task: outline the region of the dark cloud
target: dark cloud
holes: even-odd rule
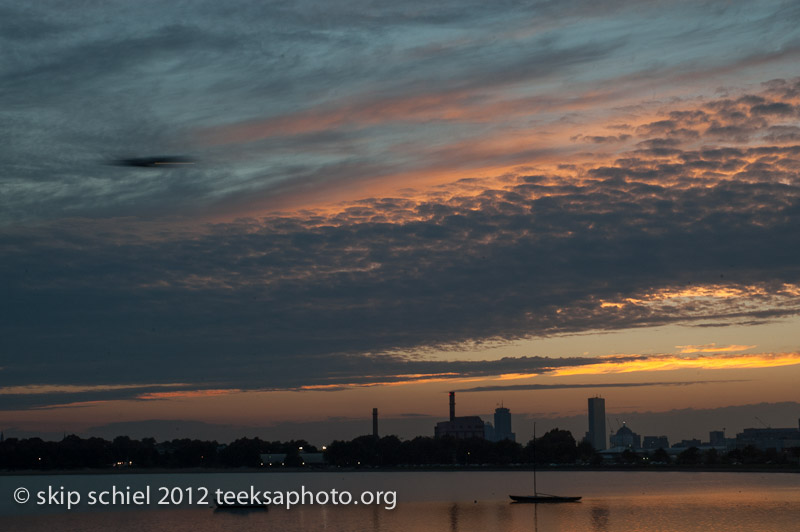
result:
[[[570,140],[579,140],[587,142],[591,142],[597,144],[616,143],[623,142],[630,139],[632,135],[624,134],[619,135],[601,136],[575,136]]]
[[[588,359],[540,359],[523,356],[495,361],[425,361],[425,352],[475,343],[675,323],[710,325],[731,320],[763,320],[797,313],[797,297],[784,285],[800,282],[797,240],[799,146],[762,144],[790,142],[795,131],[782,121],[797,94],[798,80],[770,80],[761,93],[721,97],[700,108],[688,104],[636,129],[638,149],[591,164],[574,163],[560,150],[530,144],[481,150],[486,129],[538,129],[537,115],[515,105],[510,122],[442,117],[412,126],[400,112],[385,121],[338,124],[337,111],[420,101],[425,112],[453,96],[469,111],[564,89],[564,109],[581,88],[618,83],[618,62],[629,51],[645,52],[629,30],[600,35],[584,32],[584,15],[602,16],[606,7],[582,2],[534,4],[540,31],[531,31],[529,8],[516,4],[390,4],[372,17],[359,1],[310,9],[244,2],[236,10],[206,2],[195,7],[116,4],[107,8],[56,11],[14,3],[2,8],[4,54],[0,98],[4,126],[0,132],[0,218],[0,374],[7,385],[190,382],[193,388],[294,389],[298,387],[395,382],[401,375],[447,373],[482,376],[506,372],[545,372],[555,365],[586,364]],[[205,225],[195,221],[211,212],[261,202],[275,195],[348,185],[412,171],[460,170],[531,163],[544,157],[564,159],[558,176],[539,169],[493,181],[462,181],[412,197],[377,197],[344,205],[334,213],[310,212]],[[235,146],[197,147],[190,132],[288,116],[315,117],[324,110],[334,126],[239,142]],[[148,153],[181,153],[204,160],[203,167],[152,172],[94,163]],[[742,291],[748,297],[660,305],[654,292],[720,285]],[[71,402],[136,397],[146,389],[69,394]],[[56,403],[63,396],[3,396],[21,409]],[[614,150],[629,134],[584,137],[598,150]],[[548,27],[565,12],[575,17],[564,34]],[[642,5],[631,13],[645,19],[651,8]],[[579,77],[588,76],[573,93],[565,89]],[[648,59],[631,76],[639,76],[651,66]],[[630,113],[611,121],[636,123]],[[775,21],[758,26],[764,34]]]
[[[120,166],[151,168],[165,167],[171,165],[194,164],[194,160],[190,158],[181,156],[150,156],[146,157],[139,157],[114,160],[110,163]]]
[[[596,359],[588,357],[552,358],[546,357],[506,357],[496,360],[465,361],[461,360],[441,361],[416,360],[405,357],[386,355],[364,357],[340,354],[336,357],[317,355],[311,359],[321,367],[313,371],[303,369],[310,362],[304,356],[294,362],[267,356],[276,367],[274,377],[267,376],[264,371],[251,366],[249,370],[242,366],[230,371],[218,368],[214,373],[214,380],[205,379],[193,384],[139,385],[81,390],[53,391],[29,389],[25,391],[7,390],[3,393],[3,409],[12,410],[42,408],[79,407],[94,401],[121,400],[153,401],[175,393],[202,395],[204,391],[226,389],[235,394],[241,388],[252,390],[312,390],[327,392],[343,390],[351,386],[369,386],[434,378],[454,379],[468,377],[481,377],[507,373],[547,373],[556,369],[597,363]],[[152,367],[130,369],[128,376],[143,375],[142,371],[155,371]],[[243,371],[258,371],[254,379],[243,378]],[[632,356],[615,358],[619,363],[639,358]],[[101,381],[121,380],[110,375],[102,375]],[[211,371],[209,367],[202,371]]]
[[[757,115],[770,115],[791,116],[796,113],[795,107],[789,104],[782,102],[773,102],[771,103],[762,103],[751,107],[750,112]]]
[[[0,330],[4,339],[3,378],[10,383],[193,382],[205,387],[282,388],[328,384],[390,382],[398,375],[444,373],[471,375],[543,371],[556,361],[524,358],[481,363],[417,361],[392,352],[592,330],[610,330],[671,323],[698,323],[768,318],[798,313],[797,298],[783,286],[800,283],[795,228],[800,202],[796,170],[781,170],[778,161],[796,161],[800,148],[752,148],[685,153],[685,162],[662,164],[645,159],[627,160],[593,173],[599,179],[582,185],[542,185],[540,178],[520,178],[506,187],[444,201],[380,199],[363,201],[332,216],[283,217],[219,224],[181,233],[132,234],[93,224],[5,231],[0,239],[4,260],[0,268],[5,283]],[[709,302],[647,302],[652,292],[718,285],[755,295]],[[711,185],[700,177],[731,159],[760,157],[739,171],[740,178]],[[757,162],[776,158],[775,164]]]
[[[769,142],[800,142],[800,127],[796,126],[772,126],[768,129],[768,133],[765,137],[765,140]]]

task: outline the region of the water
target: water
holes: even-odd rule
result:
[[[577,531],[618,532],[720,531],[731,532],[787,532],[800,530],[800,475],[791,473],[583,472],[546,471],[538,474],[539,489],[554,494],[584,496],[580,503],[549,504],[509,504],[508,494],[530,494],[533,480],[529,472],[263,473],[0,476],[0,528],[4,531],[46,532],[58,531],[182,531],[193,532],[281,530],[291,532],[304,530],[399,532],[414,531],[495,532],[570,532]],[[201,488],[241,491],[250,489],[267,490],[348,490],[357,498],[364,491],[397,491],[396,508],[389,510],[387,504],[355,505],[299,505],[289,509],[272,505],[269,510],[215,510],[211,507],[183,504],[179,506],[87,505],[87,492],[109,490],[114,486],[120,491],[151,490],[151,502],[173,487],[181,493],[198,494]],[[35,505],[36,493],[48,488],[81,494],[83,502],[68,511],[64,505]],[[26,504],[15,504],[12,493],[19,487],[25,487],[34,497]]]

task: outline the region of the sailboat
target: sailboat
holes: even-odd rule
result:
[[[534,423],[533,469],[534,489],[533,495],[509,495],[513,502],[518,503],[549,503],[578,502],[582,497],[580,496],[563,496],[539,493],[537,489],[536,464],[535,454],[536,424]]]

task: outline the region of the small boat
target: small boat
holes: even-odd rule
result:
[[[534,422],[534,447],[533,466],[534,488],[534,495],[508,495],[514,503],[553,503],[576,502],[580,501],[582,497],[580,496],[562,496],[540,493],[537,491],[536,474],[535,449],[536,431],[536,425]]]

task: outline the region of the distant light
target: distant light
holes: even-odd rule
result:
[[[297,449],[302,450],[303,450],[303,447],[301,446]]]
[[[322,446],[322,450],[326,450],[328,448],[326,446]]]

